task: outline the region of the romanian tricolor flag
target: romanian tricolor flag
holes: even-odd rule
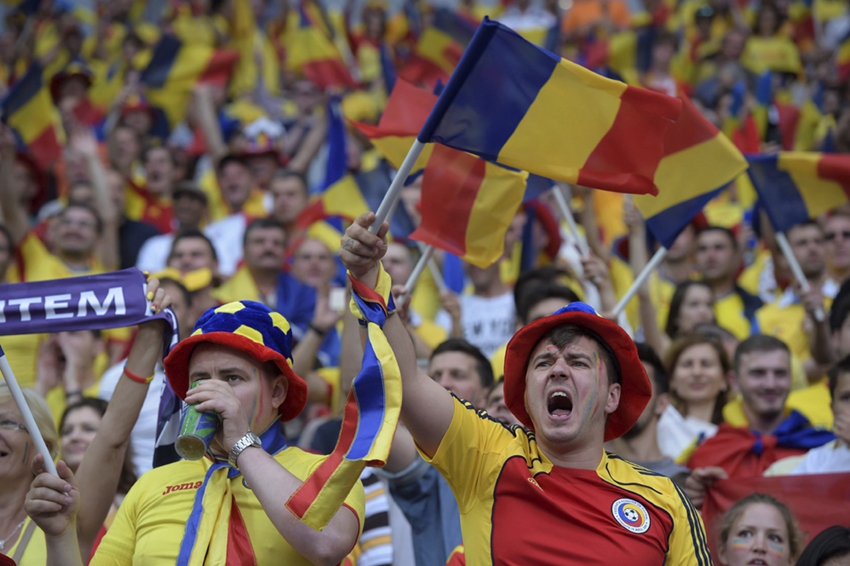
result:
[[[419,228],[409,236],[459,256],[473,264],[485,267],[496,261],[503,254],[504,234],[521,203],[525,190],[527,174],[502,167],[479,158],[438,144],[427,144],[414,165],[414,172],[424,168],[421,205],[422,221]],[[378,126],[355,124],[372,142],[394,167],[399,167],[437,100],[437,96],[399,79],[388,101],[387,106]]]
[[[436,142],[548,178],[600,189],[641,194],[658,192],[654,182],[655,172],[664,154],[663,135],[679,116],[682,104],[679,100],[602,77],[532,44],[505,26],[485,18],[417,139],[424,143]]]
[[[40,168],[46,169],[60,158],[64,139],[64,132],[60,116],[52,101],[49,90],[43,80],[43,69],[39,63],[32,63],[22,78],[12,86],[0,105],[2,113],[2,121],[14,130],[21,143]]]
[[[382,329],[394,307],[388,288],[382,295],[352,279],[352,300],[366,325],[367,336],[360,372],[355,378],[345,406],[342,426],[337,445],[330,455],[305,481],[286,503],[287,508],[306,524],[317,530],[323,529],[333,517],[356,482],[366,465],[383,466],[387,459],[398,421],[402,397],[401,374],[394,354]],[[385,285],[389,287],[389,278],[384,273]],[[384,301],[383,296],[389,296],[389,306]]]
[[[414,50],[404,67],[400,72],[400,76],[410,82],[424,85],[431,89],[439,81],[447,81],[460,60],[465,49],[474,36],[475,26],[448,8],[443,7],[435,9],[433,24],[422,32]]]
[[[303,0],[297,11],[297,17],[290,18],[283,39],[283,44],[286,50],[286,69],[302,74],[322,90],[332,86],[340,86],[355,87],[356,85],[333,39],[332,28],[324,17],[320,17],[322,11],[307,0]]]
[[[747,168],[746,160],[729,140],[701,115],[699,110],[684,96],[682,100],[683,108],[678,120],[664,134],[664,155],[655,171],[654,183],[658,188],[658,195],[654,197],[646,195],[634,196],[634,202],[643,215],[652,234],[663,246],[669,248],[678,235],[713,197]]]
[[[523,199],[527,173],[511,170],[469,154],[436,144],[424,172],[420,208],[422,217],[419,227],[411,234],[411,238],[442,249],[460,257],[470,263],[485,268],[496,262],[504,254],[504,236]]]
[[[211,83],[226,87],[240,54],[236,50],[216,49],[202,45],[185,44],[174,36],[164,36],[154,49],[150,62],[140,76],[140,82],[148,87],[146,95],[151,104],[163,109],[172,125],[176,124],[184,119],[192,88],[199,83]]]
[[[759,196],[759,201],[765,209],[775,230],[784,232],[795,225],[816,217],[850,201],[850,154],[827,154],[811,152],[784,152],[777,154],[748,156],[750,179]]]

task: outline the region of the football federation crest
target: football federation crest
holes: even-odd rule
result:
[[[626,498],[615,500],[612,506],[612,513],[616,521],[630,532],[638,534],[644,533],[650,528],[650,515],[642,504],[632,499]]]

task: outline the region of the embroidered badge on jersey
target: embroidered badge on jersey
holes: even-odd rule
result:
[[[650,528],[650,515],[642,504],[632,499],[627,498],[623,498],[615,501],[612,506],[612,513],[616,521],[630,532],[638,534],[644,533]]]

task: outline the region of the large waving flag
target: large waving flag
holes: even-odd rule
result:
[[[647,226],[655,238],[665,247],[669,248],[678,235],[713,197],[747,168],[746,160],[730,141],[700,114],[697,108],[686,98],[682,98],[682,111],[676,123],[666,130],[664,137],[664,155],[655,172],[654,182],[658,189],[658,196],[639,195],[634,197],[634,202],[646,220]]]
[[[473,264],[485,267],[496,261],[503,253],[504,235],[511,220],[519,208],[524,194],[527,174],[507,169],[474,156],[437,144],[427,144],[414,166],[414,171],[424,169],[421,205],[422,223],[409,237],[435,246],[458,256]],[[355,124],[384,155],[391,164],[398,168],[437,100],[437,96],[399,79],[391,95],[384,113],[378,126]]]
[[[448,8],[442,7],[434,11],[433,23],[423,31],[418,40],[415,48],[404,67],[400,72],[400,76],[409,82],[422,84],[431,89],[439,81],[446,82],[460,60],[465,49],[474,36],[475,26]]]
[[[22,78],[13,85],[0,105],[2,113],[2,121],[11,127],[32,158],[44,170],[59,159],[64,141],[64,132],[59,114],[53,103],[49,90],[43,80],[43,69],[39,63],[32,63]]]
[[[682,111],[679,100],[602,77],[530,43],[508,28],[485,17],[418,138],[422,143],[436,142],[548,178],[600,189],[641,194],[658,192],[654,182],[655,171],[664,154],[663,135]]]
[[[321,10],[308,0],[303,0],[296,13],[290,17],[282,42],[286,50],[285,69],[301,73],[322,90],[332,86],[340,86],[355,87],[356,85],[333,39],[333,29]]]
[[[366,466],[383,466],[387,459],[398,421],[402,397],[401,376],[397,361],[383,331],[388,315],[394,308],[391,296],[389,305],[374,291],[351,279],[353,287],[352,298],[366,325],[367,336],[360,371],[354,380],[346,402],[340,435],[335,449],[304,482],[286,503],[287,508],[307,525],[319,530],[325,527],[340,507]]]
[[[504,252],[504,236],[523,199],[527,174],[508,169],[463,152],[436,144],[424,173],[420,206],[422,217],[419,227],[411,234],[411,238],[430,244],[461,257],[468,262],[484,268],[498,260]]]
[[[767,213],[774,228],[778,231],[784,232],[795,225],[820,215],[850,201],[850,154],[828,154],[809,152],[784,152],[780,154],[748,156],[750,178],[759,196],[759,200]]]
[[[140,82],[149,87],[145,95],[153,105],[163,109],[172,125],[176,124],[184,119],[192,88],[198,83],[212,83],[224,86],[229,80],[239,56],[238,51],[226,49],[216,49],[202,45],[187,44],[172,36],[164,36],[154,49],[150,62],[140,76]]]

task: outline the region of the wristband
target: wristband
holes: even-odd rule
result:
[[[125,365],[123,373],[131,380],[137,383],[144,384],[150,384],[154,378],[154,374],[146,378],[133,373]]]
[[[352,286],[352,293],[355,294],[363,300],[368,303],[378,304],[383,309],[387,316],[394,313],[396,309],[391,292],[392,286],[392,280],[388,273],[384,270],[383,266],[380,262],[378,263],[379,269],[377,282],[374,290],[370,288],[358,280],[349,275]],[[353,296],[350,302],[350,309],[353,315],[361,321],[366,320],[357,303]]]
[[[328,330],[324,330],[318,327],[312,323],[310,323],[308,328],[314,332],[320,336],[318,337],[323,337],[327,334]]]

